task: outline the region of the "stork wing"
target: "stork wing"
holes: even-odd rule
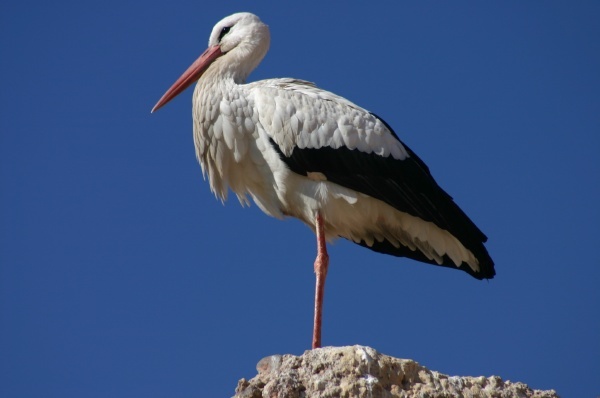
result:
[[[261,123],[269,135],[272,143],[281,158],[293,172],[303,175],[313,172],[319,172],[326,176],[327,180],[378,199],[400,211],[433,223],[440,228],[448,231],[476,256],[480,264],[481,272],[474,274],[466,267],[460,267],[479,279],[494,277],[493,262],[482,243],[488,239],[436,182],[425,164],[411,149],[401,142],[388,124],[377,116],[341,97],[317,88],[311,83],[289,79],[276,79],[261,82],[252,90]],[[409,251],[404,250],[400,252],[390,244],[378,242],[371,249],[383,252],[411,257],[424,261],[422,256],[411,256]]]

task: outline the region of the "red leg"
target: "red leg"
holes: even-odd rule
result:
[[[314,269],[316,276],[315,303],[314,323],[313,334],[312,349],[321,347],[322,305],[323,307],[324,286],[328,268],[329,258],[326,247],[323,219],[319,213],[317,213],[316,220],[316,229],[318,253],[314,265]]]

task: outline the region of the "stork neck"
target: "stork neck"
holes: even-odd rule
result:
[[[257,47],[256,43],[241,45],[229,52],[224,54],[213,62],[203,75],[201,79],[209,79],[222,80],[231,79],[237,84],[243,84],[251,73],[258,65],[264,57],[268,46]]]
[[[229,93],[235,91],[238,85],[245,82],[240,80],[241,77],[225,73],[206,73],[199,79],[196,90],[203,94],[207,94],[224,97]]]

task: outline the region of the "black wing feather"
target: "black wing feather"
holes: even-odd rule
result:
[[[290,156],[286,156],[272,139],[271,143],[281,158],[292,171],[301,175],[306,175],[310,172],[319,172],[325,175],[327,180],[378,199],[401,211],[433,223],[439,227],[448,231],[476,256],[482,272],[474,273],[468,265],[463,263],[459,268],[478,279],[491,278],[495,275],[493,262],[483,244],[488,239],[481,231],[455,203],[452,198],[439,186],[422,160],[408,147],[402,143],[409,155],[405,160],[397,160],[391,156],[383,157],[373,153],[365,153],[356,149],[323,147],[319,148],[294,148]],[[421,253],[404,247],[398,248],[385,241],[368,246],[365,242],[359,243],[363,246],[378,252],[412,258],[416,260],[437,265],[435,261],[430,260]],[[456,268],[455,264],[445,255],[443,266]],[[379,118],[399,142],[400,140],[387,123]]]

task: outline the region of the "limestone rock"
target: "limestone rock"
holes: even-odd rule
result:
[[[416,397],[425,398],[476,397],[521,398],[530,397],[543,398],[559,397],[553,390],[545,391],[533,390],[523,383],[506,381],[497,376],[486,377],[448,376],[428,369],[411,360],[395,358],[381,354],[369,347],[357,346],[329,347],[306,351],[302,356],[284,355],[275,355],[262,359],[257,366],[258,375],[250,380],[242,379],[238,382],[235,398],[347,398],[354,397],[377,398]]]

